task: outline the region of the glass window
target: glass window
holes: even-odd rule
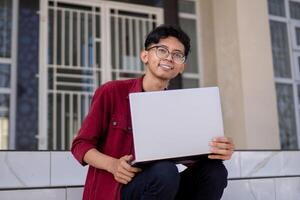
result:
[[[47,111],[48,129],[40,130],[41,138],[47,136],[48,140],[48,144],[39,143],[39,148],[44,147],[53,150],[65,150],[69,149],[74,135],[80,126],[89,109],[91,98],[96,87],[104,81],[114,79],[124,79],[139,76],[143,73],[143,66],[139,58],[140,52],[143,47],[144,38],[147,33],[158,24],[162,23],[159,9],[151,14],[152,10],[142,9],[143,13],[130,10],[134,5],[121,4],[124,6],[114,8],[109,6],[101,8],[93,5],[89,6],[79,5],[66,3],[62,4],[54,1],[49,3],[49,18],[48,24],[49,28],[48,37],[49,41],[48,50],[49,61],[48,70],[48,90],[44,92],[48,95],[48,106]],[[105,23],[101,25],[101,19],[106,20],[110,23],[110,28],[106,30],[107,34],[103,35],[101,33],[102,28],[108,28]],[[111,48],[111,52],[105,52]]]
[[[197,38],[196,34],[197,32],[196,27],[196,22],[194,19],[190,19],[180,18],[180,26],[181,26],[183,30],[185,30],[190,37],[191,39],[191,51],[188,57],[187,62],[187,67],[185,70],[185,72],[190,73],[198,73],[198,63],[197,59],[198,55],[197,48]]]
[[[179,0],[179,12],[182,12],[194,14],[195,12],[195,2],[192,0]]]
[[[284,149],[296,149],[298,148],[297,141],[296,120],[295,113],[295,107],[293,97],[293,89],[291,84],[288,84],[276,83],[277,99],[277,106],[279,118],[279,123],[281,142],[281,148]],[[298,90],[299,91],[300,87]]]
[[[298,72],[300,76],[300,55],[297,59],[297,64],[296,62],[297,66],[296,67],[298,68]],[[298,78],[299,78],[299,77],[298,76]]]
[[[295,29],[296,35],[295,34],[296,38],[296,42],[297,46],[300,46],[300,27],[296,27]]]
[[[194,79],[186,78],[183,77],[182,79],[183,83],[182,87],[185,88],[198,88],[199,86],[199,81],[198,79]]]
[[[297,149],[299,146],[297,137],[300,137],[300,130],[297,130],[296,122],[300,120],[297,114],[300,108],[296,102],[300,102],[300,86],[299,79],[300,73],[300,68],[299,64],[300,60],[298,50],[300,43],[300,28],[298,25],[300,17],[300,2],[296,0],[268,0],[269,12],[272,15],[281,16],[281,19],[273,17],[270,17],[270,22],[271,38],[273,58],[274,72],[277,97],[277,107],[278,111],[281,145],[282,149]],[[292,71],[296,71],[294,75],[292,75]],[[292,57],[294,62],[291,62],[291,55]],[[285,9],[285,5],[290,6]],[[289,13],[284,13],[286,9]],[[292,49],[289,45],[291,45]]]
[[[291,78],[291,71],[290,60],[289,49],[288,40],[287,27],[286,23],[282,22],[279,22],[271,20],[270,22],[271,36],[272,48],[275,77],[287,78]]]
[[[8,88],[10,87],[10,65],[8,64],[0,64],[0,89],[1,87]]]
[[[7,149],[8,147],[8,142],[9,124],[9,94],[0,94],[0,150],[3,149]]]
[[[12,21],[12,1],[10,0],[1,0],[0,3],[0,57],[2,57],[9,58],[11,55],[11,41]]]
[[[300,2],[298,2],[290,1],[289,4],[291,18],[300,20]]]
[[[273,15],[280,16],[284,17],[285,15],[285,11],[284,0],[268,0],[268,4],[269,14]]]
[[[184,31],[188,34],[191,40],[191,48],[186,62],[187,66],[182,76],[182,87],[185,88],[192,88],[199,87],[199,80],[200,78],[198,54],[199,53],[198,40],[198,35],[197,24],[198,16],[196,11],[197,5],[197,1],[191,0],[180,0],[178,1],[179,5],[179,24]]]
[[[9,91],[5,90],[1,90],[2,88],[10,89],[11,69],[11,64],[0,63],[0,143],[0,149],[8,149],[8,145],[9,123],[10,123],[9,118],[9,108],[10,96]],[[12,23],[12,0],[2,0],[0,3],[0,58],[6,58],[10,59],[11,57]]]

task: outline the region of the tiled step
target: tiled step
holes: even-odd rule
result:
[[[82,193],[82,186],[84,183],[87,167],[81,167],[68,151],[46,151],[30,152],[0,151],[0,200],[8,199],[13,200],[26,198],[31,200],[40,199],[50,200],[51,199],[73,200],[81,199]],[[300,200],[300,151],[236,151],[233,156],[232,160],[224,162],[229,172],[229,179],[228,186],[224,193],[223,200],[255,200],[260,199],[289,200]]]
[[[300,176],[297,177],[291,177],[269,178],[250,179],[236,180],[229,180],[228,185],[221,200],[300,200]]]

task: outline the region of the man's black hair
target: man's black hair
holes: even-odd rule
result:
[[[163,39],[171,36],[176,38],[184,45],[185,51],[184,53],[186,57],[189,54],[190,50],[190,39],[188,35],[179,27],[174,25],[165,25],[163,24],[155,28],[147,35],[144,45],[145,49],[147,49],[151,44],[155,44],[159,43],[160,39]]]

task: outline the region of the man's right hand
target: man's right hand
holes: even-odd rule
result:
[[[126,184],[130,182],[132,180],[136,173],[140,172],[142,170],[139,168],[133,167],[129,164],[132,160],[132,155],[125,155],[119,159],[115,159],[112,164],[110,172],[113,174],[115,180],[119,182],[119,183]]]

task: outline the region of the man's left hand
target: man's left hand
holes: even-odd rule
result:
[[[233,141],[231,138],[227,137],[217,137],[213,139],[209,144],[211,147],[211,153],[213,153],[208,156],[209,159],[214,159],[227,160],[231,159],[231,157],[234,151],[234,146]]]

